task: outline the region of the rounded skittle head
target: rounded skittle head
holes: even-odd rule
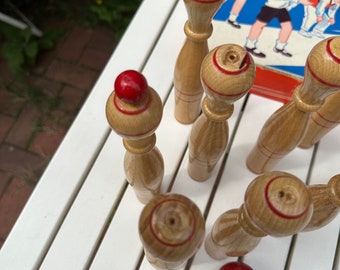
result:
[[[201,68],[201,79],[204,90],[207,96],[216,100],[227,103],[232,103],[239,99],[247,93],[252,85],[255,77],[255,66],[252,58],[244,48],[235,44],[226,44],[215,48],[204,58]]]
[[[327,188],[328,195],[332,202],[336,207],[340,208],[340,174],[333,176],[328,183]]]
[[[302,230],[307,224],[311,218],[313,209],[311,196],[305,184],[296,177],[290,174],[282,172],[270,172],[262,175],[254,179],[247,189],[245,196],[244,207],[254,224],[268,235],[277,236],[285,236],[294,234]]]
[[[145,249],[155,258],[168,262],[185,261],[195,253],[201,245],[203,241],[205,232],[205,221],[198,207],[189,199],[181,194],[159,194],[144,207],[139,220],[139,229],[140,237]]]
[[[335,92],[340,90],[340,37],[333,37],[323,40],[314,46],[309,54],[306,62],[304,78],[304,83],[306,84],[305,91],[310,95],[315,97],[313,98],[320,98],[322,99],[331,94]],[[307,102],[309,101],[307,97]]]
[[[155,131],[161,121],[162,115],[162,102],[155,90],[148,86],[147,81],[141,73],[133,70],[126,70],[117,76],[114,85],[115,88],[109,97],[106,104],[106,113],[107,119],[111,127],[116,133],[125,138],[130,139],[147,137]]]

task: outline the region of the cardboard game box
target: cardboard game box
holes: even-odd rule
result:
[[[213,21],[214,32],[209,41],[210,49],[222,44],[229,43],[235,43],[245,47],[251,44],[256,47],[255,54],[251,53],[255,62],[259,67],[257,69],[256,88],[253,92],[257,94],[268,95],[268,91],[278,91],[269,95],[269,97],[277,99],[281,101],[287,101],[292,93],[285,92],[287,88],[294,87],[301,82],[304,71],[304,66],[308,55],[313,46],[323,39],[340,34],[340,0],[301,0],[297,3],[296,0],[258,0],[254,1],[246,0],[227,0],[220,8],[215,15]],[[247,43],[248,38],[253,36],[257,36],[256,43]],[[281,36],[286,40],[285,44],[277,42]],[[284,19],[282,24],[278,21],[281,15]],[[233,14],[230,10],[239,10],[237,14]],[[262,18],[266,18],[269,23],[265,23]],[[280,9],[286,9],[286,12],[278,11]],[[275,50],[277,45],[281,50]],[[287,13],[289,17],[289,21],[287,21]],[[282,94],[280,89],[275,89],[282,87]],[[274,83],[276,87],[272,87]]]

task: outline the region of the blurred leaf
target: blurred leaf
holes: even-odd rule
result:
[[[24,62],[24,56],[20,51],[20,50],[16,44],[10,43],[4,43],[2,49],[2,54],[6,59],[11,70],[15,73],[19,73],[23,70],[21,68]]]
[[[26,59],[29,65],[31,65],[31,66],[35,64],[37,55],[38,53],[38,43],[36,41],[32,41],[34,42],[30,42],[25,48],[25,51]]]

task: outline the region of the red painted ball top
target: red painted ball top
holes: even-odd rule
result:
[[[253,270],[253,268],[252,268],[248,265],[244,263],[240,262],[231,262],[229,263],[228,263],[224,265],[219,269],[222,270]]]
[[[126,70],[119,74],[116,79],[114,83],[115,92],[119,99],[127,103],[134,104],[138,103],[145,98],[148,92],[148,86],[146,78],[139,72],[134,70]]]

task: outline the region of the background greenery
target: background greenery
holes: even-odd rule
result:
[[[43,30],[44,35],[40,38],[33,35],[29,29],[21,30],[8,25],[4,23],[0,23],[0,40],[2,44],[1,49],[1,54],[8,62],[10,69],[16,74],[22,73],[35,65],[39,52],[52,48],[57,40],[62,36],[62,29],[56,28],[45,28],[46,19],[57,18],[72,21],[77,24],[90,27],[100,24],[104,24],[110,27],[114,31],[116,40],[120,38],[141,2],[141,0],[73,0],[69,1],[51,0],[16,0],[14,6],[39,28]],[[0,9],[6,14],[17,17],[11,6],[11,3],[7,0],[0,2]]]

